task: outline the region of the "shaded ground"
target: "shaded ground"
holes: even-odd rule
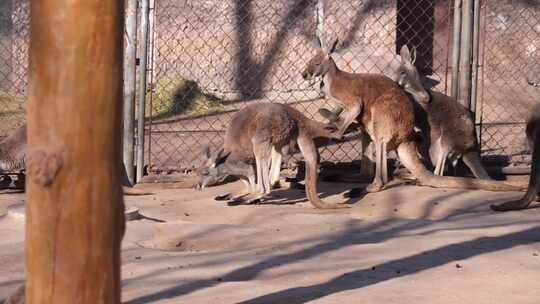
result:
[[[145,219],[129,222],[123,245],[123,301],[131,304],[154,303],[441,303],[536,303],[540,297],[540,286],[537,281],[540,270],[540,208],[515,213],[495,214],[487,208],[490,203],[516,197],[521,194],[434,189],[411,186],[397,187],[353,201],[352,208],[342,211],[319,211],[311,207],[300,190],[282,190],[275,193],[271,204],[233,207],[214,201],[212,197],[241,187],[241,183],[233,183],[198,192],[194,190],[158,190],[155,196],[126,198],[128,206],[139,206],[143,215],[166,222]],[[23,278],[23,221],[8,217],[0,219],[0,299],[5,298]],[[322,196],[329,200],[344,200],[341,194],[352,186],[347,184],[321,183]],[[4,206],[24,198],[22,194],[0,194],[0,205]]]

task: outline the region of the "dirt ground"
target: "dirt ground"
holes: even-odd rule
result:
[[[502,193],[436,189],[413,186],[401,186],[349,201],[352,208],[338,211],[313,210],[301,190],[277,190],[266,204],[231,207],[213,200],[214,196],[240,188],[242,183],[236,182],[207,189],[203,192],[189,189],[156,189],[156,196],[126,197],[127,206],[138,206],[145,218],[129,222],[123,244],[123,301],[130,304],[159,303],[435,303],[443,304],[482,303],[537,303],[540,298],[538,279],[540,272],[540,207],[520,212],[497,214],[490,211],[489,204],[519,197],[522,193]],[[24,278],[23,240],[24,219],[9,214],[0,219],[0,299],[4,299]],[[320,183],[321,196],[330,201],[344,201],[343,194],[353,185],[338,183]],[[24,200],[24,194],[0,194],[0,206],[4,207]]]

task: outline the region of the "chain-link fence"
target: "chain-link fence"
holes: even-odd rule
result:
[[[528,152],[524,130],[529,111],[533,104],[540,102],[540,88],[535,88],[529,85],[527,81],[540,81],[540,1],[532,0],[485,0],[482,7],[483,19],[483,38],[483,63],[480,81],[481,95],[479,108],[477,112],[477,119],[481,124],[481,143],[484,156],[504,156],[510,162],[516,164],[529,161]]]
[[[26,98],[28,83],[28,56],[29,34],[29,1],[25,0],[2,0],[0,3],[0,122],[0,138],[7,135],[12,130],[24,123],[25,119]]]
[[[150,51],[150,86],[147,98],[146,162],[156,171],[169,168],[175,170],[188,169],[196,165],[201,148],[207,144],[216,147],[221,145],[224,133],[234,112],[251,102],[275,102],[291,104],[310,117],[318,119],[317,108],[329,105],[319,90],[318,85],[312,86],[301,78],[300,73],[315,50],[312,43],[323,20],[325,41],[340,38],[339,50],[335,57],[339,67],[347,71],[391,74],[398,62],[397,51],[404,43],[418,49],[417,65],[422,72],[442,82],[435,89],[448,92],[450,68],[453,0],[388,0],[324,1],[322,13],[317,0],[265,0],[183,1],[153,0]],[[512,163],[527,161],[524,133],[524,122],[531,104],[540,101],[540,89],[528,85],[527,80],[540,82],[540,2],[532,0],[483,0],[482,5],[479,93],[477,112],[483,155],[509,157]],[[0,138],[24,122],[28,81],[29,0],[5,0],[0,3]],[[336,162],[360,159],[361,146],[353,134],[346,142],[321,147],[321,159]]]
[[[439,90],[446,90],[450,39],[451,5],[450,1],[414,0],[402,0],[324,1],[324,6],[318,6],[318,0],[285,0],[267,1],[261,0],[185,1],[155,0],[153,40],[152,89],[150,105],[147,115],[149,135],[147,160],[153,170],[189,168],[197,164],[198,153],[204,145],[220,146],[233,112],[252,102],[275,102],[291,104],[311,118],[319,119],[317,109],[328,105],[319,91],[319,85],[311,86],[301,78],[301,72],[315,51],[313,44],[321,19],[324,24],[323,36],[329,43],[336,38],[341,39],[335,58],[339,67],[347,71],[391,74],[398,63],[397,50],[404,44],[417,47],[418,53],[417,64],[421,71],[440,81]],[[361,147],[353,137],[350,141],[323,147],[321,151],[322,159],[332,161],[350,161],[360,159]]]

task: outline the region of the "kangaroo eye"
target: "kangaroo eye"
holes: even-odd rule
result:
[[[208,169],[202,169],[201,172],[201,174],[207,176],[205,175],[209,175],[209,173]]]

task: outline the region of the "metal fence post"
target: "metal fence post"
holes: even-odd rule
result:
[[[471,98],[471,105],[470,110],[474,113],[476,112],[477,100],[479,64],[479,57],[480,31],[480,0],[475,0],[474,4],[473,37],[472,63]]]
[[[325,44],[327,43],[325,39],[324,31],[325,31],[324,25],[325,21],[324,4],[324,0],[318,0],[316,9],[317,9],[316,13],[317,17],[317,25],[316,34],[319,39],[320,39],[321,43]]]
[[[136,90],[136,61],[137,31],[137,0],[126,0],[125,17],[125,26],[124,41],[125,45],[124,64],[124,90],[123,95],[124,99],[123,112],[123,161],[128,179],[131,184],[135,183],[134,160],[134,133]]]
[[[451,97],[458,98],[459,82],[459,72],[460,52],[461,44],[460,46],[461,38],[461,26],[462,20],[461,16],[462,8],[462,0],[454,0],[454,13],[453,30],[453,34],[452,65],[451,91]]]
[[[142,0],[141,11],[141,30],[140,51],[139,55],[140,59],[139,92],[137,126],[137,168],[136,176],[138,182],[142,179],[144,171],[144,150],[145,140],[144,135],[146,94],[147,64],[148,53],[149,31],[149,0]]]
[[[460,56],[459,73],[459,80],[458,101],[463,105],[469,109],[471,108],[471,71],[472,49],[473,23],[473,0],[463,0],[462,15],[462,27]]]

